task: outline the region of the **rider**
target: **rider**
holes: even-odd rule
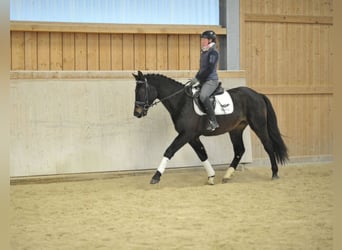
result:
[[[218,86],[218,75],[216,69],[219,57],[219,53],[216,49],[216,36],[215,32],[211,30],[206,30],[201,35],[201,45],[200,66],[199,70],[193,79],[191,79],[192,86],[198,82],[201,87],[199,96],[200,100],[204,106],[209,119],[209,124],[207,130],[213,131],[220,126],[217,122],[213,108],[209,100],[210,95],[213,93]]]

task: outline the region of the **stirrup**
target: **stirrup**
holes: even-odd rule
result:
[[[209,124],[207,128],[207,130],[212,131],[213,131],[217,128],[219,128],[219,124],[215,121],[213,121],[209,120]]]

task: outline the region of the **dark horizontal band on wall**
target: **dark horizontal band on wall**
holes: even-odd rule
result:
[[[201,34],[205,30],[211,29],[215,31],[219,35],[225,35],[227,31],[224,27],[213,25],[169,25],[139,24],[112,24],[90,23],[72,23],[50,22],[38,22],[10,21],[10,31],[24,31],[47,32],[67,32],[90,33],[113,33],[136,34]]]
[[[319,24],[332,25],[333,23],[333,17],[329,16],[307,16],[285,15],[274,15],[252,14],[245,14],[245,21],[248,22],[260,22],[281,23],[286,23],[307,24]]]

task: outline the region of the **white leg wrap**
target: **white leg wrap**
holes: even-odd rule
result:
[[[213,168],[212,167],[212,166],[208,160],[204,161],[202,163],[207,173],[208,177],[214,176],[215,174],[215,172]]]
[[[157,170],[162,174],[163,174],[167,165],[167,162],[170,160],[166,157],[163,157],[163,158]]]
[[[232,175],[235,171],[236,170],[232,167],[229,167],[227,171],[226,172],[225,176],[222,178],[226,179],[230,179]]]

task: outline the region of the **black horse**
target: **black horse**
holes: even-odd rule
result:
[[[266,96],[255,91],[247,87],[238,87],[227,90],[233,100],[234,106],[234,111],[230,114],[217,116],[217,120],[219,124],[219,128],[214,131],[210,131],[206,130],[208,120],[207,116],[200,116],[195,113],[193,106],[193,97],[185,90],[189,87],[163,75],[157,74],[148,74],[144,75],[140,70],[137,75],[133,74],[136,80],[135,99],[134,116],[140,118],[147,115],[148,109],[157,103],[162,102],[170,114],[178,135],[166,150],[163,158],[156,172],[153,176],[150,183],[155,184],[159,182],[168,162],[180,148],[189,143],[196,153],[202,162],[207,172],[209,184],[214,184],[214,180],[215,172],[208,160],[208,157],[205,149],[199,138],[201,135],[208,136],[214,136],[229,132],[230,138],[232,142],[234,151],[234,157],[222,181],[227,182],[231,177],[245,151],[242,134],[248,124],[261,141],[270,159],[272,172],[272,179],[278,179],[278,167],[277,163],[285,164],[288,159],[287,148],[281,136],[277,123],[276,115],[270,101]]]

